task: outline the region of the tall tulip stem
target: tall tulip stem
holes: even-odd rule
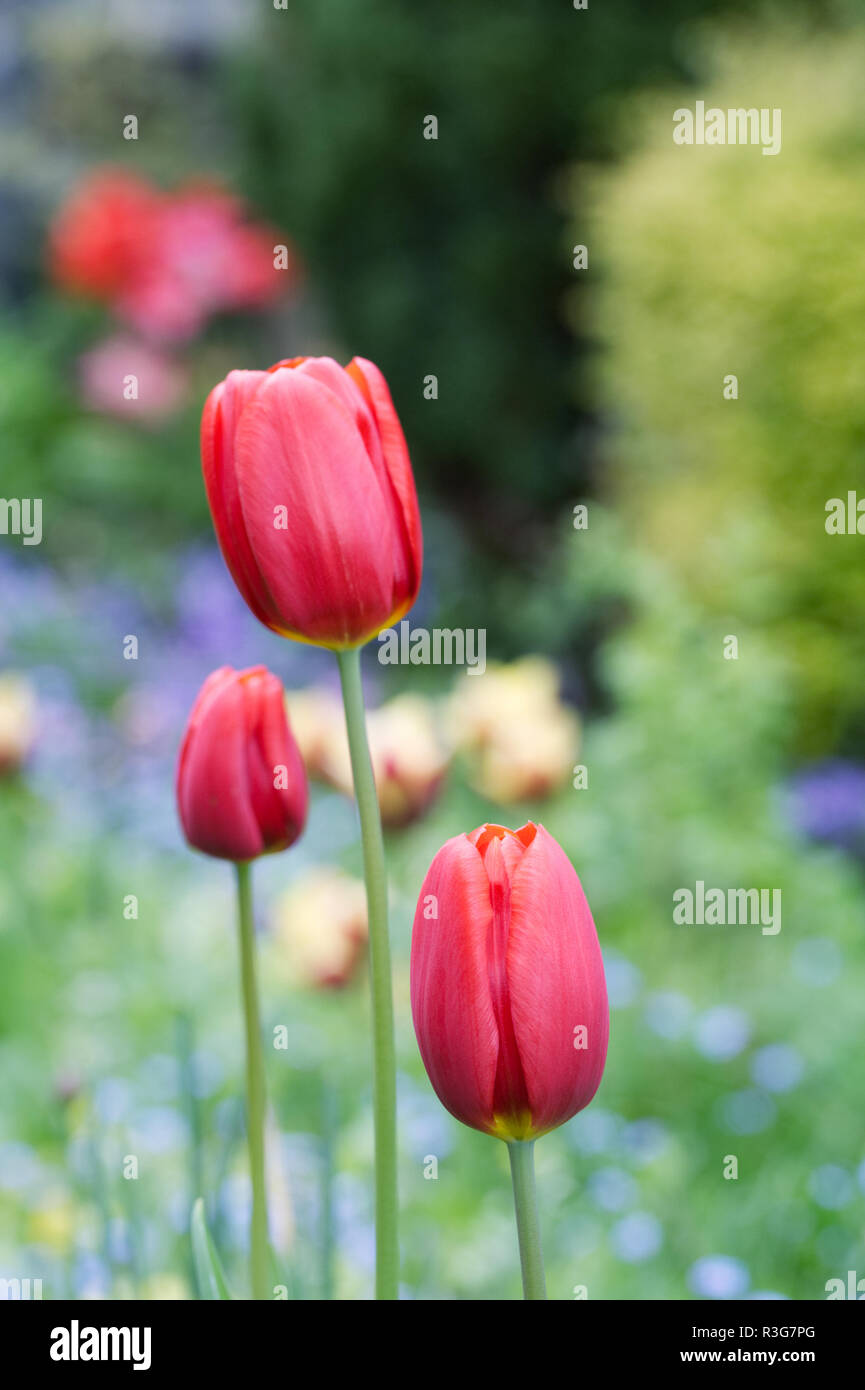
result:
[[[545,1300],[547,1296],[540,1236],[535,1184],[534,1161],[534,1141],[512,1141],[508,1144],[519,1245],[524,1296],[525,1300]]]
[[[252,1298],[258,1301],[269,1298],[269,1281],[268,1228],[265,1175],[265,1075],[256,972],[250,862],[237,862],[238,917],[243,1001],[246,1039],[247,1132],[252,1193],[250,1252]]]
[[[368,913],[373,1046],[373,1094],[375,1149],[376,1298],[390,1300],[398,1298],[399,1261],[397,1227],[396,1085],[393,1007],[387,913],[387,888],[380,812],[367,740],[360,663],[360,648],[338,651],[338,657],[356,800],[360,821]]]

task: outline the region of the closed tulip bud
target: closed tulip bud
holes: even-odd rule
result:
[[[577,875],[558,843],[543,827],[530,823],[515,831],[491,824],[447,841],[433,861],[423,885],[414,922],[411,956],[411,995],[413,1019],[423,1061],[439,1100],[463,1123],[508,1141],[533,1139],[568,1120],[590,1102],[599,1086],[607,1052],[609,1016],[603,963],[593,919]]]
[[[231,574],[252,612],[267,626],[280,634],[338,650],[359,646],[403,616],[415,601],[421,579],[422,545],[419,512],[407,447],[384,377],[373,363],[356,357],[344,369],[327,357],[291,359],[266,371],[233,371],[211,391],[203,412],[201,439],[204,480],[218,541]]]
[[[288,847],[300,836],[306,817],[308,796],[305,769],[288,725],[281,682],[261,665],[241,672],[225,666],[208,676],[193,706],[179,753],[176,784],[178,808],[183,831],[190,845],[212,856],[242,862]]]

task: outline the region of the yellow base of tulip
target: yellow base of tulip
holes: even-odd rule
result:
[[[414,595],[401,604],[385,622],[378,624],[359,638],[339,641],[327,641],[323,639],[311,638],[290,628],[271,625],[271,629],[279,635],[287,639],[333,651],[337,655],[342,652],[361,648],[373,640],[381,632],[394,627],[405,615],[413,605],[415,599]]]
[[[495,1136],[507,1142],[520,1141],[529,1141],[538,1138],[542,1132],[533,1126],[531,1112],[526,1111],[515,1115],[495,1116],[490,1133]]]

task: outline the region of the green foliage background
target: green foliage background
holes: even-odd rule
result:
[[[640,148],[620,171],[599,181],[594,228],[605,280],[592,308],[602,348],[592,366],[615,425],[607,452],[606,492],[622,507],[631,537],[663,555],[702,612],[741,638],[743,654],[752,643],[766,646],[785,664],[797,704],[796,746],[814,756],[834,747],[861,748],[865,575],[856,538],[826,536],[826,502],[861,488],[865,423],[860,368],[863,344],[863,209],[859,191],[865,168],[862,34],[816,37],[785,29],[770,36],[740,34],[705,48],[710,80],[700,88],[707,106],[736,107],[747,90],[762,89],[783,112],[783,149],[776,158],[733,146],[682,147],[671,144],[667,106],[650,100],[631,106],[623,122],[641,130]],[[728,372],[738,377],[738,400],[724,400],[721,386]],[[688,91],[672,95],[676,106],[688,104]]]
[[[407,970],[411,916],[422,875],[443,839],[486,820],[541,818],[573,858],[596,916],[615,999],[608,1070],[594,1106],[538,1146],[538,1182],[552,1298],[694,1298],[693,1264],[707,1255],[739,1260],[749,1290],[820,1299],[827,1279],[865,1268],[861,1060],[865,904],[861,859],[803,839],[784,812],[784,778],[814,754],[862,755],[862,571],[857,538],[826,536],[824,501],[857,486],[862,471],[863,19],[860,5],[812,5],[747,24],[738,6],[618,3],[577,14],[565,4],[482,3],[446,13],[432,4],[325,0],[271,13],[214,56],[198,38],[150,49],[76,16],[74,45],[37,15],[26,27],[34,94],[23,119],[5,114],[3,185],[28,196],[37,226],[88,163],[117,159],[169,182],[206,167],[242,190],[299,245],[307,267],[304,293],[282,316],[217,324],[190,356],[190,407],[167,426],[145,430],[80,410],[74,359],[104,328],[98,313],[58,298],[43,279],[38,236],[12,238],[0,343],[3,494],[45,497],[48,523],[41,553],[22,556],[37,600],[43,566],[70,595],[67,614],[3,657],[50,688],[60,666],[86,719],[106,718],[113,735],[94,774],[105,787],[132,761],[119,714],[131,678],[97,631],[91,584],[116,606],[122,633],[128,584],[170,628],[185,548],[210,536],[195,445],[199,401],[224,370],[302,351],[365,352],[386,369],[410,440],[423,500],[428,559],[422,621],[488,628],[490,657],[537,651],[555,657],[584,716],[589,789],[507,809],[479,799],[457,768],[429,818],[389,841],[401,1092],[404,1295],[417,1298],[516,1298],[518,1279],[505,1150],[449,1120],[430,1092],[412,1039]],[[93,833],[72,771],[36,788],[26,779],[0,783],[0,1275],[45,1275],[49,1292],[182,1297],[195,1293],[186,1222],[199,1191],[235,1288],[244,1288],[240,1023],[228,872],[188,854],[171,831],[170,766],[163,767],[158,842],[117,821]],[[293,1298],[319,1292],[321,1176],[334,1166],[338,1296],[368,1297],[371,1134],[364,989],[331,998],[286,991],[268,967],[275,942],[263,931],[265,1021],[288,1027],[288,1050],[268,1052],[269,1082],[282,1162],[280,1272]],[[699,97],[709,104],[783,107],[783,153],[673,146],[671,113]],[[673,926],[672,892],[693,882],[782,889],[783,930]],[[311,864],[334,859],[360,872],[350,806],[317,792],[307,836],[258,875],[262,923],[281,888]],[[773,1093],[759,1082],[763,1048],[792,1047],[802,1067],[797,1084]],[[714,1009],[735,1010],[745,1040],[720,1061],[700,1041]],[[260,655],[293,685],[320,674],[309,653],[265,642]],[[140,109],[149,137],[118,154],[114,112]],[[625,1237],[636,1216],[657,1240],[639,1259]],[[577,281],[570,248],[588,242],[591,268]],[[571,506],[589,501],[589,530],[573,531]],[[448,689],[447,673],[419,672],[433,696]],[[137,1184],[120,1176],[128,1152],[142,1156]],[[428,112],[439,114],[439,142],[420,138]],[[439,375],[439,401],[423,401],[422,377]],[[727,633],[739,635],[739,661],[721,659]],[[137,922],[121,917],[129,891],[142,903]],[[726,373],[739,376],[739,400],[722,399]],[[736,1183],[721,1176],[729,1153],[740,1159]],[[424,1179],[426,1155],[439,1155],[439,1179]]]

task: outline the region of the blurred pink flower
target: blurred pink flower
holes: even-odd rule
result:
[[[245,223],[242,203],[216,187],[202,185],[185,188],[165,200],[146,259],[116,299],[117,312],[143,334],[175,340],[190,337],[200,329],[209,316],[219,311],[263,306],[274,300],[293,278],[292,268],[285,271],[274,268],[274,247],[280,244],[276,234],[261,226]]]
[[[94,295],[109,302],[118,316],[143,336],[164,341],[184,341],[197,333],[214,313],[266,306],[297,281],[297,261],[291,248],[272,228],[248,220],[244,203],[213,183],[194,183],[168,194],[122,171],[104,170],[89,174],[57,212],[49,236],[49,255],[53,277],[65,288]]]
[[[82,399],[89,409],[105,414],[157,422],[173,413],[182,402],[187,388],[187,374],[177,362],[156,347],[124,335],[116,335],[105,340],[82,355],[79,361],[79,376]]]

